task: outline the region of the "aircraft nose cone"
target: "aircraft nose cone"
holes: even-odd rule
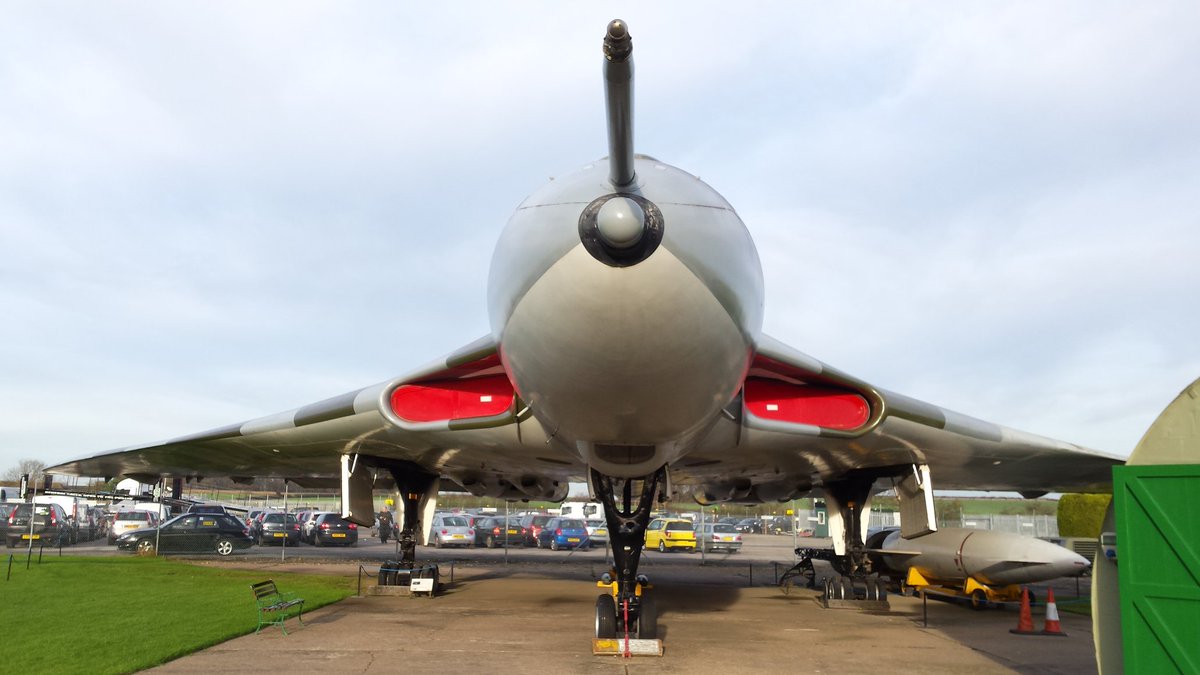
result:
[[[603,204],[596,216],[597,230],[602,240],[609,246],[619,249],[627,249],[637,244],[641,239],[645,231],[645,213],[638,203],[626,197],[618,197],[609,200]]]

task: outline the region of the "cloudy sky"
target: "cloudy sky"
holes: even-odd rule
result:
[[[870,382],[987,420],[1127,455],[1160,410],[1200,373],[1200,77],[1200,5],[1186,2],[759,4],[753,13],[729,11],[722,3],[578,6],[483,3],[414,10],[387,3],[201,3],[10,3],[0,19],[0,471],[29,456],[51,463],[278,412],[398,375],[487,333],[485,287],[492,246],[514,206],[548,179],[606,154],[599,48],[606,21],[621,15],[631,24],[637,67],[636,149],[701,176],[734,204],[758,243],[767,285],[766,333]]]

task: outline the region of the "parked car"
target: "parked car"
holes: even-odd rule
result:
[[[260,545],[274,544],[296,546],[300,543],[300,526],[293,514],[275,513],[264,513],[260,518],[258,527],[255,536],[256,542]]]
[[[314,530],[321,516],[326,515],[339,515],[333,512],[315,511],[307,512],[306,518],[299,521],[301,528],[301,539],[307,543],[316,545]]]
[[[6,537],[8,526],[8,518],[17,505],[16,503],[0,502],[0,538],[6,539]]]
[[[433,521],[429,537],[429,544],[437,548],[453,545],[469,547],[473,547],[475,542],[475,530],[469,526],[466,517],[459,515],[436,515]]]
[[[696,529],[696,539],[703,551],[724,550],[734,554],[742,548],[742,537],[732,524],[718,522],[714,524],[705,522]]]
[[[499,546],[512,546],[523,545],[524,539],[524,533],[520,523],[520,518],[510,517],[506,520],[503,516],[498,517],[492,517],[477,521],[474,528],[475,534],[475,545],[490,548],[495,548]]]
[[[681,549],[695,552],[696,542],[694,525],[691,521],[680,519],[659,518],[652,521],[646,531],[645,547],[650,548],[657,548],[661,553],[671,549]]]
[[[549,548],[556,551],[562,549],[585,549],[590,547],[590,542],[585,521],[581,519],[556,517],[549,520],[539,534],[537,539],[539,548]]]
[[[36,544],[56,546],[69,543],[73,540],[72,528],[62,507],[57,504],[25,504],[17,504],[8,514],[5,540],[7,548],[13,548],[19,543],[27,543],[31,541]]]
[[[264,518],[272,514],[282,514],[282,511],[275,509],[264,509],[257,512],[255,516],[249,524],[250,531],[250,535],[256,539],[258,538],[262,531]]]
[[[790,517],[778,516],[763,519],[763,532],[767,534],[773,534],[780,535],[793,533],[793,519]]]
[[[154,527],[158,520],[157,514],[151,511],[141,510],[123,510],[115,513],[108,533],[107,543],[115,544],[120,535],[130,531]]]
[[[762,534],[763,532],[762,522],[757,518],[744,518],[735,527],[737,531],[743,534]]]
[[[116,544],[119,549],[146,553],[154,551],[156,547],[159,552],[190,552],[194,553],[211,552],[221,556],[228,556],[236,550],[250,548],[254,543],[246,527],[238,518],[225,514],[185,514],[169,519],[157,528],[153,527],[124,532],[118,536]]]
[[[314,522],[312,528],[312,543],[317,546],[333,545],[356,546],[358,537],[358,526],[345,520],[335,513],[323,512]]]
[[[555,516],[545,514],[525,514],[520,522],[523,529],[524,545],[532,547],[537,545],[537,539],[538,535],[548,521]]]
[[[191,504],[187,510],[187,513],[207,513],[228,514],[227,510],[223,505],[217,504]]]
[[[589,519],[585,521],[590,541],[592,546],[605,546],[608,542],[608,533],[606,520],[601,519]]]

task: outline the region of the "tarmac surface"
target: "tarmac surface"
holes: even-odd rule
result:
[[[928,627],[924,627],[922,599],[890,595],[891,612],[821,609],[815,591],[794,588],[787,596],[774,586],[769,574],[755,573],[752,586],[746,566],[657,563],[653,575],[665,655],[658,657],[593,656],[591,650],[598,565],[581,560],[573,563],[477,564],[457,566],[453,580],[437,598],[359,596],[304,614],[303,624],[289,618],[286,637],[276,626],[232,640],[156,668],[159,673],[382,673],[400,670],[424,673],[785,673],[1088,673],[1095,672],[1090,618],[1063,612],[1060,617],[1068,638],[1010,635],[1019,615],[1014,609],[971,610],[962,605],[927,601]],[[359,563],[239,559],[206,563],[262,570],[265,579],[277,571],[355,576]],[[1061,580],[1056,590],[1060,602],[1074,595],[1075,580]],[[1035,628],[1042,629],[1045,607],[1034,607]]]

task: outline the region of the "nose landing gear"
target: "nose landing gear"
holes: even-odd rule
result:
[[[612,478],[591,469],[592,490],[603,505],[614,558],[614,568],[596,584],[607,591],[598,596],[595,607],[595,629],[594,654],[661,654],[661,643],[657,638],[658,608],[649,592],[652,588],[645,576],[637,573],[654,499],[666,475],[665,467],[644,478]]]

